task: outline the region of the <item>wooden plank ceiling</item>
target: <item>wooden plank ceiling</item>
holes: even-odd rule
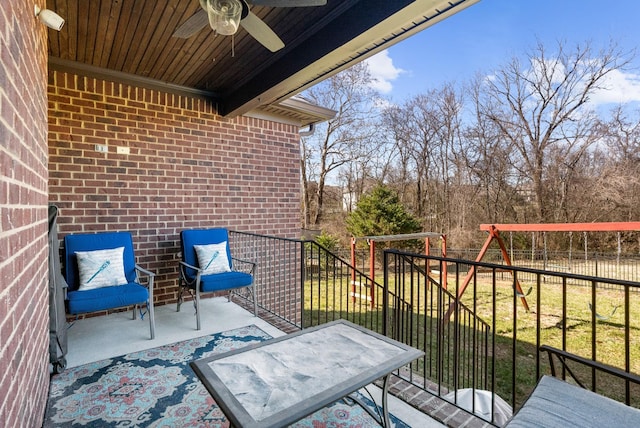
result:
[[[140,79],[193,89],[216,99],[222,114],[239,114],[261,103],[268,103],[283,95],[289,96],[331,71],[342,67],[357,56],[350,52],[348,57],[333,59],[322,67],[317,66],[318,61],[409,5],[413,0],[328,0],[327,5],[314,7],[278,7],[250,6],[250,11],[263,20],[284,42],[285,48],[273,53],[260,44],[242,28],[233,36],[216,35],[208,25],[190,38],[183,39],[172,36],[176,29],[201,9],[198,0],[47,0],[47,7],[62,16],[66,22],[61,32],[49,30],[49,55],[52,68],[76,69],[86,74],[88,70],[103,70],[116,76],[134,76]],[[282,86],[283,81],[315,63],[317,70],[304,81]],[[435,8],[440,2],[453,8],[452,2],[432,0],[422,0],[425,9]],[[381,40],[394,40],[398,34],[379,34]],[[370,50],[371,46],[361,46],[362,51]],[[274,96],[272,89],[282,85]],[[269,99],[260,96],[270,92]]]

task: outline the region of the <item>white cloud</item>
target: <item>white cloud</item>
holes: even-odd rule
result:
[[[612,70],[606,77],[602,86],[603,88],[595,91],[590,98],[590,103],[594,105],[599,105],[613,103],[640,102],[640,74],[626,73],[620,70]]]
[[[534,81],[546,81],[549,77],[552,83],[560,84],[565,79],[566,73],[566,69],[563,63],[558,59],[552,59],[532,58],[531,61],[533,65],[529,72],[529,77]]]
[[[367,63],[372,79],[371,87],[376,90],[384,94],[391,92],[392,88],[392,82],[399,77],[399,75],[405,72],[405,71],[394,66],[392,60],[388,54],[388,50],[384,50],[365,61]]]

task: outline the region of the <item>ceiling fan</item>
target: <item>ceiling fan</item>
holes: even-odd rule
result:
[[[272,52],[276,52],[284,47],[284,43],[268,25],[257,16],[250,11],[249,3],[245,0],[199,0],[201,9],[176,29],[172,37],[188,38],[204,28],[208,23],[217,34],[226,35],[232,35],[237,32],[238,26],[242,26],[252,37]],[[296,7],[319,6],[325,5],[327,0],[251,0],[251,4],[255,5],[275,7]]]

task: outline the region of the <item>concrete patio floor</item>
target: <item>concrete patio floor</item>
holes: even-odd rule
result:
[[[180,312],[176,312],[176,305],[166,305],[157,307],[155,312],[156,324],[156,336],[154,340],[149,339],[149,326],[147,318],[141,321],[139,316],[133,321],[131,311],[115,313],[105,316],[77,320],[71,323],[68,332],[68,344],[67,367],[72,367],[141,350],[250,325],[255,325],[273,337],[283,336],[285,333],[241,307],[223,297],[201,299],[201,310],[202,330],[196,330],[195,312],[190,302],[183,304]],[[446,426],[390,395],[389,400],[390,411],[412,427],[428,428]],[[380,402],[380,389],[371,385],[369,389],[376,400]]]

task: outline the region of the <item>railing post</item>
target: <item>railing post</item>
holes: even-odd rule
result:
[[[388,258],[388,250],[385,250],[383,254],[384,265],[383,272],[383,303],[382,307],[383,327],[383,335],[388,337],[388,317],[389,295],[388,289],[389,285],[389,281]]]
[[[370,267],[369,266],[370,273],[369,273],[372,283],[370,290],[370,307],[373,309],[375,306],[375,288],[373,284],[375,284],[375,240],[369,240],[370,252],[369,257]]]
[[[448,275],[447,268],[447,264],[446,262],[442,264],[441,275],[441,287],[445,290],[447,290],[447,285],[448,287],[447,280]],[[442,234],[441,237],[441,250],[442,258],[446,258],[447,256],[447,250],[446,235]]]
[[[431,269],[429,261],[430,251],[430,241],[429,237],[426,237],[425,240],[425,255],[427,258],[426,269],[427,275],[430,275],[431,273]]]
[[[303,329],[305,325],[305,307],[304,309],[305,301],[305,288],[306,268],[306,264],[305,241],[300,241],[300,312],[301,328]]]
[[[350,247],[351,263],[352,268],[351,271],[351,295],[352,303],[355,304],[356,300],[356,242],[356,238],[352,236],[351,241],[351,249]]]

